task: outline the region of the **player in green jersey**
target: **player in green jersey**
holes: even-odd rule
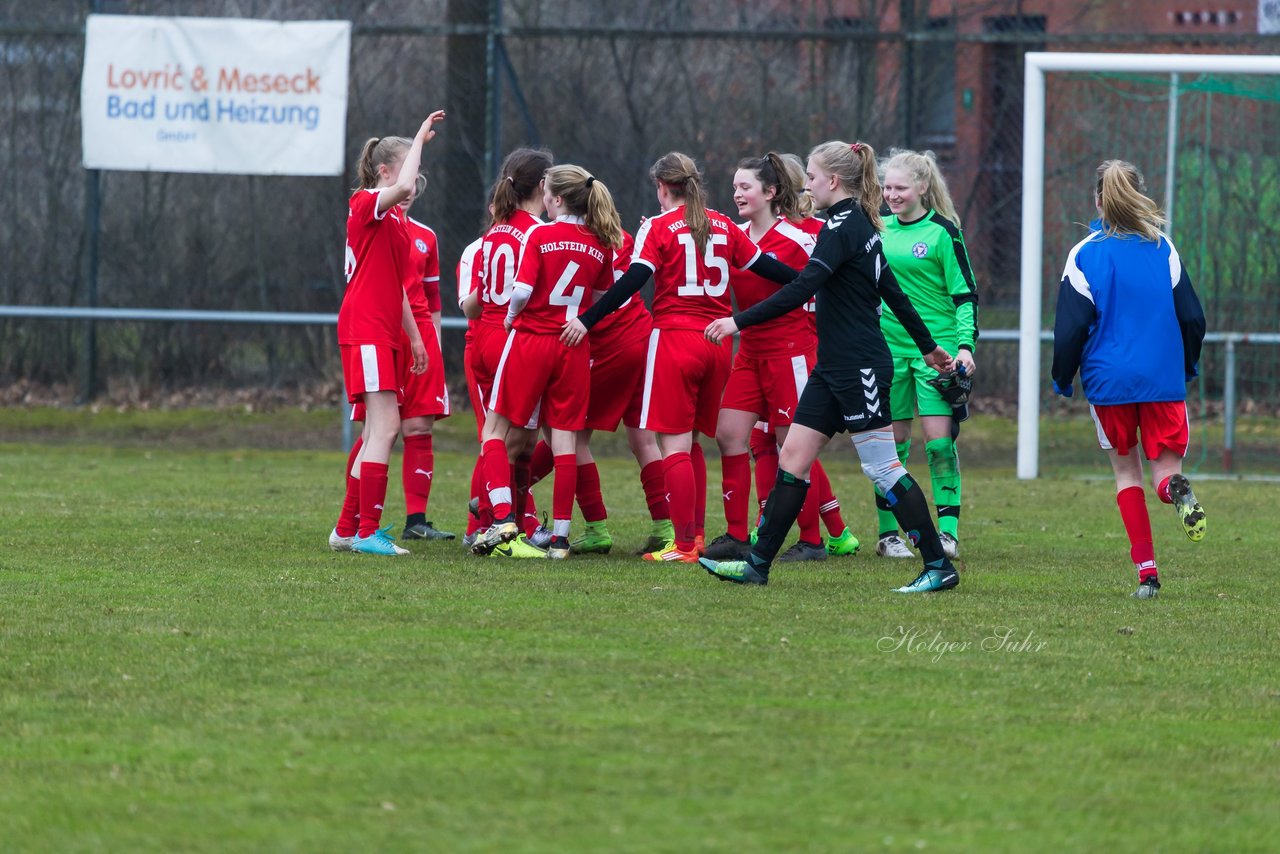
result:
[[[978,333],[976,284],[952,200],[932,152],[893,150],[884,165],[883,198],[891,214],[886,218],[883,238],[885,257],[901,285],[939,345],[956,355],[957,368],[972,377],[976,368],[973,354]],[[919,410],[942,543],[948,558],[958,557],[958,526],[961,502],[961,479],[953,431],[952,407],[928,381],[939,375],[920,358],[919,350],[891,309],[884,305],[880,325],[893,357],[894,371],[891,400],[894,436],[899,457],[905,463],[909,454],[913,416]],[[876,494],[879,529],[878,555],[909,558],[912,554],[898,533],[897,523],[883,496]]]

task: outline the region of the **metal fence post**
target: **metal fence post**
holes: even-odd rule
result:
[[[1225,341],[1225,368],[1223,401],[1224,413],[1223,468],[1225,472],[1233,472],[1233,460],[1235,425],[1236,391],[1236,336],[1228,336]]]

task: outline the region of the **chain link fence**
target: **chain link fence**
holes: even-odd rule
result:
[[[1224,53],[1275,53],[1277,38],[1248,34],[1120,35],[1127,7],[1144,3],[911,2],[907,0],[680,0],[618,4],[571,0],[420,0],[395,4],[365,0],[106,0],[37,4],[0,2],[0,161],[6,175],[0,195],[0,304],[86,305],[85,249],[89,228],[99,233],[99,305],[129,307],[334,312],[341,303],[344,206],[353,179],[102,172],[100,220],[89,222],[86,172],[80,168],[79,88],[85,16],[93,6],[105,13],[351,20],[354,24],[347,133],[348,163],[368,136],[410,133],[431,108],[449,109],[448,123],[424,159],[432,182],[413,212],[440,234],[445,307],[454,297],[453,263],[480,228],[486,188],[504,152],[520,144],[547,145],[559,161],[579,163],[610,184],[628,229],[657,208],[646,169],[665,150],[684,150],[702,165],[713,206],[731,210],[731,177],[737,160],[772,149],[800,153],[826,138],[862,139],[882,152],[895,145],[936,151],[957,201],[981,290],[984,327],[1016,327],[1021,206],[1022,58],[1027,50],[1189,50]],[[1280,326],[1276,228],[1277,97],[1251,79],[1182,82],[1174,232],[1205,299],[1212,330],[1274,330]],[[98,325],[93,355],[101,388],[291,386],[338,382],[336,345],[331,328],[118,322]],[[1169,80],[1051,79],[1045,264],[1047,289],[1055,288],[1062,260],[1091,214],[1091,169],[1104,157],[1123,156],[1144,167],[1156,198],[1164,198]],[[83,322],[0,318],[0,382],[72,383],[82,374],[88,326]],[[1242,396],[1274,410],[1280,403],[1270,347],[1241,352]],[[1013,401],[1016,390],[1016,347],[995,344],[983,349],[986,399]],[[444,342],[451,375],[461,378],[461,335]],[[1220,393],[1212,350],[1206,354],[1207,395]]]

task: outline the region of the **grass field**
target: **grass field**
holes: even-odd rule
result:
[[[1202,481],[1196,490],[1210,513],[1210,536],[1197,546],[1183,539],[1171,512],[1150,500],[1164,587],[1162,599],[1139,603],[1110,484],[1065,476],[1025,484],[1002,468],[970,468],[965,481],[964,584],[954,593],[908,599],[891,593],[916,567],[866,554],[777,572],[769,589],[739,589],[685,568],[643,564],[627,553],[551,564],[472,559],[455,544],[421,544],[402,560],[331,554],[324,543],[339,501],[341,457],[329,451],[202,449],[177,440],[150,445],[77,434],[77,441],[0,443],[0,848],[7,851],[146,850],[1042,850],[1273,850],[1280,835],[1280,618],[1272,561],[1280,546],[1272,484]],[[631,461],[611,458],[601,465],[620,547],[641,539],[642,499]],[[471,459],[448,450],[438,455],[432,518],[459,531]],[[873,516],[863,478],[847,457],[829,464],[850,523],[867,540]],[[395,497],[386,518],[401,521]]]

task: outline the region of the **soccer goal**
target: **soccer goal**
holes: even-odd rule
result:
[[[1054,295],[1066,251],[1085,234],[1081,225],[1093,217],[1091,189],[1096,164],[1109,157],[1130,160],[1146,173],[1147,191],[1170,213],[1170,235],[1186,260],[1208,315],[1210,332],[1258,333],[1244,338],[1210,337],[1202,359],[1200,390],[1190,390],[1210,412],[1221,406],[1228,419],[1224,442],[1231,439],[1239,370],[1265,411],[1280,405],[1276,366],[1280,361],[1280,335],[1280,252],[1276,250],[1280,209],[1280,56],[1176,55],[1034,52],[1025,56],[1023,181],[1020,294],[1017,474],[1020,479],[1035,479],[1040,467],[1042,396],[1047,385],[1042,334],[1046,292]],[[1257,368],[1238,367],[1235,343],[1251,344],[1245,360]]]

